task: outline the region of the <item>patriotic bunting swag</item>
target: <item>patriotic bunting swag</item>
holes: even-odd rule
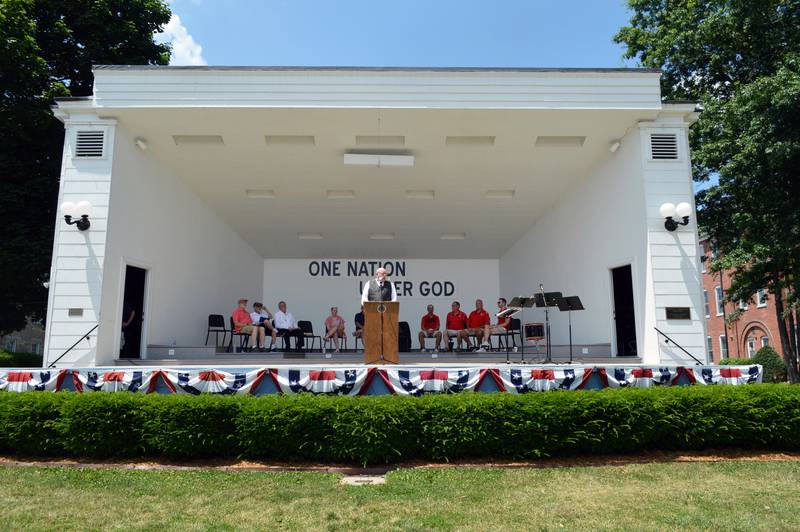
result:
[[[372,377],[374,369],[370,368],[344,369],[324,369],[320,370],[308,368],[309,369],[275,369],[269,370],[277,388],[283,393],[293,393],[307,392],[317,394],[357,395],[365,392]]]
[[[162,370],[162,375],[165,379],[166,386],[174,393],[186,393],[197,395],[202,393],[223,394],[243,394],[254,393],[264,376],[267,370],[262,368],[248,372],[236,373],[230,373],[214,370],[194,371]]]
[[[610,387],[637,387],[668,386],[680,384],[723,385],[738,385],[762,382],[763,366],[616,366],[554,365],[538,366],[516,365],[495,365],[490,367],[353,367],[349,368],[321,367],[250,368],[229,372],[214,369],[114,368],[15,370],[0,371],[0,389],[11,392],[75,390],[82,393],[95,391],[145,393],[161,392],[195,394],[252,394],[277,392],[285,394],[304,393],[346,395],[364,395],[370,390],[375,375],[391,394],[418,396],[428,393],[455,393],[463,391],[479,391],[486,377],[490,376],[499,391],[518,394],[539,391]],[[382,386],[376,393],[385,393]],[[266,377],[268,385],[262,386]]]
[[[6,390],[12,392],[39,391],[59,391],[64,379],[70,371],[65,369],[57,370],[45,370],[33,371],[29,370],[15,371],[0,371],[0,390]]]
[[[624,387],[631,387],[644,388],[654,386],[665,386],[673,385],[677,380],[680,375],[680,367],[600,367],[598,370],[603,386],[615,388]]]
[[[487,370],[479,368],[440,369],[424,368],[422,369],[384,369],[378,370],[383,381],[392,393],[402,395],[412,395],[416,396],[431,392],[445,392],[452,393],[470,390],[474,390],[482,380]]]
[[[570,390],[581,389],[586,385],[592,374],[594,368],[578,366],[565,366],[554,368],[548,368],[525,366],[510,366],[505,368],[491,369],[491,374],[501,391],[520,394],[533,391],[564,390]]]
[[[721,384],[735,385],[744,384],[758,383],[762,382],[763,375],[762,366],[758,365],[748,366],[708,367],[699,366],[691,368],[684,368],[688,378],[693,383],[704,385]]]
[[[123,391],[148,393],[154,391],[161,371],[157,370],[143,371],[139,370],[113,371],[96,371],[88,370],[84,371],[72,370],[73,385],[76,391],[105,391],[114,392]]]

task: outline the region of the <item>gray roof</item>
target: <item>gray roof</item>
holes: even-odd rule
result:
[[[114,70],[137,71],[141,70],[190,71],[284,71],[288,72],[303,71],[333,71],[356,72],[517,72],[526,73],[543,72],[584,73],[627,73],[631,74],[648,73],[661,73],[659,69],[639,68],[591,68],[511,67],[366,67],[344,66],[177,66],[155,65],[94,65],[93,70]]]

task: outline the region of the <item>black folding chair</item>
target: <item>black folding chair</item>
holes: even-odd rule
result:
[[[320,351],[322,344],[322,337],[318,335],[314,334],[313,327],[312,323],[307,320],[301,320],[297,322],[297,325],[301,330],[305,339],[311,341],[310,348],[312,352],[314,349],[314,341],[318,340],[320,344]]]
[[[250,336],[249,334],[235,331],[235,323],[232,316],[230,319],[230,331],[231,337],[228,349],[229,352],[234,352],[233,345],[235,337],[239,337],[239,350],[244,351],[248,347]]]
[[[522,341],[521,320],[512,317],[509,329],[504,334],[496,335],[498,338],[498,350],[505,348],[507,354],[512,347],[518,347],[516,340],[516,336],[518,335],[520,339],[520,346],[522,345]],[[509,337],[511,341],[509,344]]]
[[[208,321],[207,336],[204,344],[207,345],[211,332],[215,333],[215,346],[226,345],[226,340],[228,332],[229,332],[225,325],[224,315],[210,314],[208,317]],[[218,338],[219,333],[223,333],[223,339],[222,344],[219,343]]]

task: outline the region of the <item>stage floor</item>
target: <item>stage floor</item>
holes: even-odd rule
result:
[[[210,366],[218,367],[241,366],[253,366],[318,365],[331,366],[363,364],[364,360],[363,351],[349,351],[338,353],[322,353],[318,351],[302,353],[286,352],[275,352],[229,353],[225,352],[209,353],[199,349],[194,351],[184,348],[174,356],[149,356],[145,359],[117,359],[114,363],[118,366]],[[543,354],[526,349],[524,353],[520,351],[516,352],[495,351],[482,353],[470,352],[457,353],[442,351],[437,354],[424,353],[419,350],[399,353],[400,365],[433,365],[447,364],[470,365],[505,364],[507,361],[514,364],[524,363],[541,364],[547,363]],[[571,363],[568,356],[553,355],[552,364],[578,364],[601,365],[615,364],[638,365],[642,362],[640,357],[583,356],[575,355]]]

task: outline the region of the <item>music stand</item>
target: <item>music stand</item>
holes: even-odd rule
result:
[[[520,338],[521,342],[520,351],[522,364],[526,363],[524,357],[525,340],[522,335],[524,311],[525,308],[530,308],[534,306],[534,298],[523,296],[521,297],[514,297],[508,304],[509,308],[517,308],[520,312]],[[506,350],[507,358],[506,363],[510,364],[508,349]],[[507,338],[506,343],[507,345]]]
[[[546,343],[546,362],[552,362],[552,349],[550,333],[549,311],[549,307],[557,307],[559,301],[562,297],[562,292],[546,292],[548,293],[542,292],[534,295],[535,306],[540,307],[545,309],[545,321]]]
[[[570,363],[572,363],[573,359],[572,328],[571,327],[571,312],[585,309],[579,297],[577,296],[567,296],[561,298],[558,305],[559,311],[567,311],[569,318],[569,341]]]

